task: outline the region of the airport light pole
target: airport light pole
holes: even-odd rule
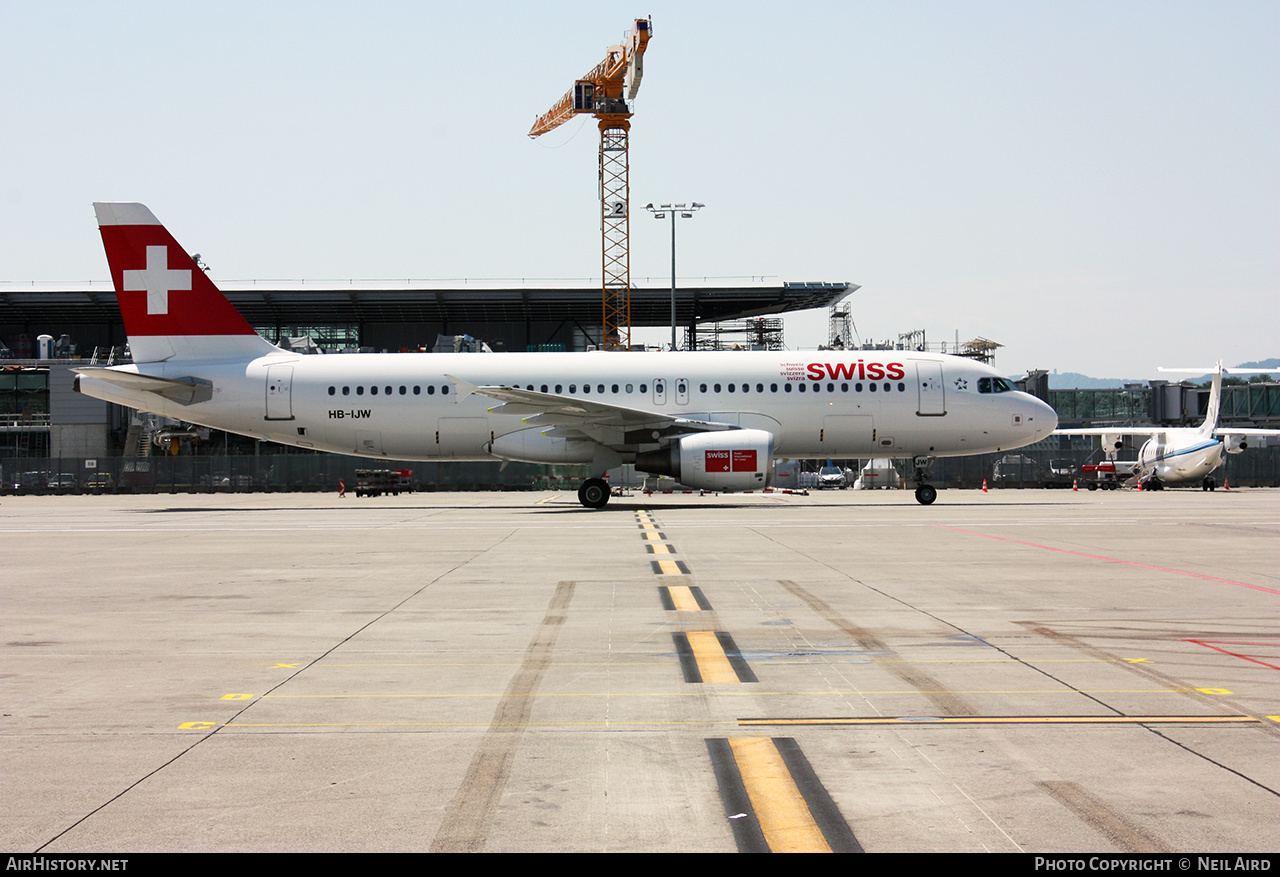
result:
[[[676,220],[678,215],[682,218],[692,218],[693,214],[706,206],[702,203],[694,202],[690,204],[680,203],[655,205],[651,203],[646,205],[646,209],[652,213],[655,219],[664,220],[669,212],[671,220],[671,350],[677,350],[676,289]]]

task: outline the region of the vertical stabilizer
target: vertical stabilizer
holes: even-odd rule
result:
[[[1223,363],[1220,359],[1216,364],[1213,373],[1210,394],[1204,423],[1200,427],[1201,435],[1212,436],[1217,426],[1220,408],[1222,383],[1224,371]]]
[[[94,203],[94,207],[134,361],[139,363],[196,359],[250,358],[278,352],[278,348],[261,338],[144,204],[134,203]]]

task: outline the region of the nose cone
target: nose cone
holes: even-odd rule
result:
[[[1050,435],[1058,427],[1058,417],[1055,410],[1046,403],[1037,398],[1028,396],[1026,419],[1033,431],[1034,436],[1033,443]]]

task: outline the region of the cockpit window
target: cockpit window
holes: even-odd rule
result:
[[[978,379],[978,389],[979,393],[1001,393],[1015,391],[1016,389],[1012,382],[1005,378],[999,377],[983,377]]]

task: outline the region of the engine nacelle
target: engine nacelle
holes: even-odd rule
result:
[[[1248,444],[1245,436],[1235,435],[1222,436],[1222,439],[1226,452],[1230,454],[1236,454],[1240,453],[1248,448]]]
[[[1123,447],[1124,434],[1118,434],[1106,433],[1101,436],[1101,449],[1108,455],[1112,455]]]
[[[636,468],[649,473],[670,476],[688,487],[703,489],[740,490],[762,489],[771,483],[774,436],[768,431],[753,429],[737,429],[726,431],[702,433],[686,436],[661,450],[637,454]]]

